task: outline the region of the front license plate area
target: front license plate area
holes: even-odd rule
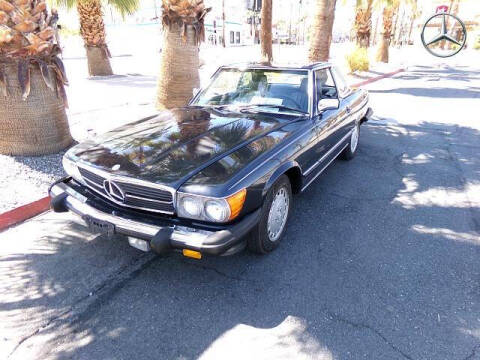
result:
[[[93,218],[90,216],[84,216],[83,219],[86,223],[88,227],[92,232],[97,233],[104,234],[110,237],[114,235],[115,233],[115,226],[111,223]]]

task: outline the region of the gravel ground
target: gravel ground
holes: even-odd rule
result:
[[[48,186],[55,180],[65,175],[61,163],[63,152],[57,154],[37,157],[11,156],[0,155],[0,185],[0,197],[2,200],[0,203],[0,213],[10,210],[14,208],[39,199],[47,195]]]

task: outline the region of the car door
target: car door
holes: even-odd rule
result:
[[[352,96],[350,96],[352,92],[342,74],[336,67],[332,67],[331,70],[332,75],[337,88],[339,101],[340,101],[340,106],[343,110],[337,124],[338,130],[338,139],[340,140],[345,138],[353,128],[354,124],[354,117],[352,113],[354,105],[352,100]]]
[[[341,137],[340,131],[340,120],[346,115],[346,111],[341,105],[336,109],[331,109],[323,111],[318,116],[318,127],[317,125],[319,139],[325,142],[327,153],[338,143]],[[315,82],[316,104],[322,99],[330,99],[339,100],[338,91],[333,77],[330,68],[324,68],[315,71]]]
[[[336,155],[334,148],[338,141],[338,122],[339,118],[342,114],[342,108],[325,110],[321,113],[317,113],[317,104],[320,99],[325,98],[338,99],[338,92],[330,70],[326,68],[314,70],[314,110],[316,114],[313,119],[316,132],[316,142],[313,165],[308,168],[304,173],[307,182],[312,178],[328,164],[332,157]]]

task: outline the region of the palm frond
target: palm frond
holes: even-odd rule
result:
[[[140,4],[140,0],[107,0],[107,3],[117,10],[122,16],[130,15],[134,13],[138,9]],[[71,9],[77,6],[78,1],[82,0],[52,0],[57,6],[61,6],[66,8]]]
[[[133,13],[138,10],[140,2],[139,0],[108,0],[108,4],[114,7],[122,16],[134,14]]]

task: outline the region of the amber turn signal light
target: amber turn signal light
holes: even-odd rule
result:
[[[230,209],[230,216],[229,221],[230,221],[236,218],[240,213],[243,207],[246,197],[246,193],[247,193],[246,189],[242,189],[242,190],[227,198],[226,199],[229,205]]]
[[[188,257],[196,259],[200,259],[202,258],[202,254],[200,252],[192,250],[187,249],[183,249],[183,255],[186,257]]]

